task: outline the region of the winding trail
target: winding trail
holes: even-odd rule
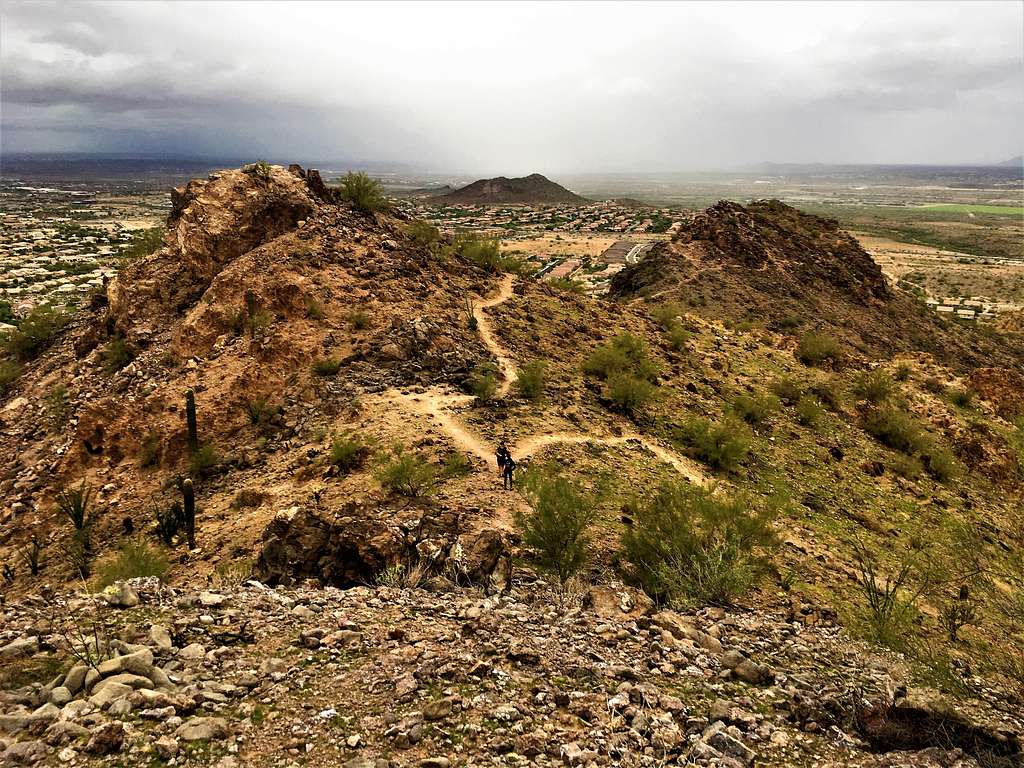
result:
[[[486,442],[458,418],[454,412],[471,406],[475,398],[437,385],[421,392],[403,392],[393,389],[382,394],[383,399],[408,412],[412,412],[428,418],[460,448],[478,457],[489,464],[494,460],[495,447]],[[690,482],[705,486],[711,485],[711,480],[696,462],[680,455],[648,437],[635,433],[628,433],[612,436],[554,431],[525,436],[509,448],[512,455],[519,459],[529,457],[550,446],[558,444],[586,444],[638,446],[647,449],[662,461],[670,465]],[[505,275],[497,295],[474,302],[472,312],[482,342],[496,359],[503,381],[498,390],[498,395],[503,397],[507,395],[516,376],[516,365],[498,342],[490,319],[483,311],[502,303],[513,295],[514,275]]]

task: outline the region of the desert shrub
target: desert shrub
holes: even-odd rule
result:
[[[360,310],[355,310],[349,314],[349,322],[354,330],[365,330],[371,325],[371,317],[366,311]]]
[[[518,395],[524,399],[539,403],[543,396],[545,383],[545,364],[539,360],[533,360],[520,367],[514,385]]]
[[[906,650],[918,615],[917,602],[923,591],[923,586],[914,587],[914,562],[905,558],[893,577],[881,577],[876,566],[876,559],[862,544],[854,544],[854,554],[859,573],[859,584],[863,601],[859,608],[862,630],[870,640],[880,645],[897,650]]]
[[[879,368],[874,370],[861,372],[856,376],[852,388],[852,392],[857,399],[879,404],[890,398],[896,389],[896,385],[890,374],[883,369]]]
[[[654,307],[650,313],[652,319],[660,326],[663,331],[667,331],[680,325],[680,322],[685,313],[684,308],[679,304],[675,302],[665,302]]]
[[[332,357],[320,358],[313,363],[313,370],[316,375],[323,377],[331,377],[337,374],[342,365],[342,360]]]
[[[271,175],[272,166],[268,163],[262,160],[255,161],[256,162],[243,166],[243,172],[258,178],[265,180],[269,179]]]
[[[417,589],[429,575],[429,567],[420,560],[410,563],[394,563],[387,566],[377,573],[374,579],[375,584],[379,586],[397,589]]]
[[[137,230],[132,233],[132,239],[120,252],[119,257],[126,261],[134,261],[154,253],[163,246],[163,240],[166,229],[162,226],[158,226],[141,230]]]
[[[41,562],[42,546],[37,536],[33,534],[30,539],[28,546],[23,548],[19,548],[19,552],[29,569],[31,576],[38,576],[40,572],[42,563]]]
[[[833,411],[839,411],[842,407],[843,396],[837,383],[833,378],[823,378],[812,382],[807,389],[808,393],[817,398],[824,406]]]
[[[22,366],[16,362],[11,360],[0,359],[0,395],[5,394],[7,390],[11,387],[21,373]]]
[[[803,335],[799,342],[797,350],[797,357],[804,364],[810,366],[818,366],[828,363],[837,368],[841,363],[842,358],[841,347],[837,339],[829,335],[815,332],[810,332]]]
[[[123,337],[114,336],[106,345],[103,351],[103,360],[105,369],[109,372],[115,372],[123,368],[131,362],[135,358],[135,353],[131,346],[127,343]]]
[[[150,546],[141,540],[125,542],[116,558],[101,565],[97,572],[98,587],[103,588],[116,582],[133,578],[154,576],[162,580],[168,568],[167,558],[161,551]]]
[[[263,336],[273,323],[275,318],[274,314],[268,310],[264,309],[260,309],[248,315],[248,322],[250,333],[253,338],[257,338]]]
[[[643,340],[629,333],[622,333],[610,342],[598,346],[584,362],[583,369],[585,373],[605,380],[617,373],[630,373],[634,378],[652,381],[657,377],[659,370],[657,364],[649,357],[646,345]]]
[[[0,300],[0,323],[9,324],[14,324],[15,318],[10,302],[2,300]]]
[[[674,432],[675,439],[683,445],[687,454],[705,463],[715,469],[728,471],[733,469],[750,454],[750,440],[747,431],[742,424],[732,420],[716,422],[701,418],[692,418],[680,425]]]
[[[937,377],[933,376],[928,376],[923,382],[924,389],[932,393],[932,394],[941,395],[945,393],[946,387],[944,383]]]
[[[461,257],[491,273],[507,272],[520,273],[525,270],[525,265],[516,257],[502,254],[500,248],[500,241],[496,239],[484,239],[468,234],[462,234],[455,238],[455,249]]]
[[[763,573],[767,562],[766,553],[774,548],[776,540],[770,524],[782,503],[778,499],[759,504],[744,496],[725,498],[683,481],[665,482],[643,501],[634,500],[627,506],[633,523],[623,535],[622,544],[625,555],[647,593],[676,605],[699,604],[727,604],[751,587]]]
[[[665,332],[665,338],[670,348],[678,352],[685,348],[686,345],[692,337],[692,333],[684,328],[681,324],[676,323]]]
[[[588,553],[586,531],[596,514],[599,495],[588,495],[576,484],[558,474],[551,468],[527,470],[519,486],[531,509],[527,512],[517,512],[515,520],[526,546],[533,551],[534,561],[540,570],[554,574],[562,586],[586,564]]]
[[[90,505],[92,494],[92,488],[83,481],[78,488],[65,488],[58,492],[56,501],[58,509],[64,516],[68,518],[78,532],[91,526],[92,518],[90,511]]]
[[[418,453],[410,453],[399,447],[382,463],[376,474],[376,478],[383,488],[391,493],[410,498],[417,498],[427,495],[434,490],[441,478],[440,467],[428,461]]]
[[[486,362],[477,365],[467,380],[469,391],[476,397],[479,402],[485,403],[491,401],[495,396],[499,387],[497,372],[493,363]]]
[[[922,427],[912,415],[897,407],[889,405],[885,405],[868,413],[865,418],[864,426],[866,431],[885,445],[908,454],[914,454],[927,445],[927,437]]]
[[[949,389],[946,393],[951,403],[961,408],[967,408],[971,406],[973,402],[974,396],[973,392],[967,388],[958,387]]]
[[[251,424],[258,427],[266,426],[280,411],[281,407],[272,403],[264,396],[260,396],[244,402],[244,408],[245,412],[248,417]]]
[[[339,469],[342,473],[347,474],[361,468],[365,463],[371,452],[371,446],[357,434],[349,432],[335,436],[332,440],[329,452],[329,460],[331,464]]]
[[[322,303],[313,296],[306,296],[304,300],[305,311],[307,318],[319,321],[324,319],[325,313]]]
[[[771,386],[771,390],[779,399],[784,404],[788,406],[792,406],[797,404],[803,395],[803,389],[799,382],[792,378],[785,377],[774,380]]]
[[[958,466],[951,452],[946,448],[933,442],[932,444],[921,450],[921,459],[929,475],[939,482],[945,482],[953,478],[958,473]]]
[[[370,214],[388,210],[389,204],[384,192],[383,186],[379,181],[372,179],[363,172],[353,172],[349,171],[341,180],[341,197],[352,204],[354,208],[364,213]]]
[[[743,393],[734,396],[730,404],[732,412],[749,425],[757,427],[764,426],[768,420],[779,408],[779,400],[773,394],[761,392],[754,395],[750,395]]]
[[[558,290],[567,291],[573,293],[580,294],[584,294],[584,284],[578,280],[566,277],[556,277],[545,281],[549,286]]]
[[[192,476],[197,477],[205,477],[213,473],[220,462],[220,458],[213,444],[208,442],[202,445],[195,451],[191,454],[189,465]]]
[[[913,371],[913,366],[908,362],[904,361],[897,364],[894,370],[894,377],[896,381],[901,382],[907,381],[911,378]]]
[[[816,426],[820,421],[824,413],[824,408],[818,399],[812,396],[806,395],[798,400],[795,410],[797,420],[802,426],[812,427]]]
[[[803,320],[798,314],[789,314],[783,316],[773,323],[774,328],[781,332],[786,332],[794,330],[802,324]]]
[[[407,225],[406,230],[412,240],[417,244],[432,250],[441,241],[441,234],[438,228],[426,221],[421,219],[415,219]]]
[[[141,440],[138,456],[139,463],[143,467],[155,466],[159,464],[161,441],[160,434],[154,431],[148,431]]]
[[[67,422],[69,413],[68,390],[64,384],[58,383],[49,389],[44,398],[47,421],[52,429],[59,430],[63,428]]]
[[[452,478],[465,476],[469,474],[473,471],[473,466],[471,461],[464,453],[458,452],[453,452],[448,454],[443,463],[441,473],[444,478]]]
[[[606,379],[605,395],[613,408],[628,416],[635,416],[645,407],[655,401],[659,394],[658,388],[648,380],[639,378],[628,372],[621,371],[612,374]]]
[[[23,361],[31,360],[44,350],[53,340],[57,334],[67,323],[69,319],[64,311],[45,305],[40,305],[31,310],[19,323],[17,329],[4,337],[3,350],[7,356]]]
[[[920,477],[924,469],[921,463],[916,457],[902,454],[896,456],[889,464],[892,471],[896,474],[907,479],[914,480]]]
[[[157,538],[167,546],[173,546],[174,538],[185,524],[185,516],[183,508],[180,502],[175,501],[167,507],[157,508],[154,513]]]

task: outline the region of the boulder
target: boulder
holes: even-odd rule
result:
[[[181,740],[190,742],[195,741],[207,741],[225,738],[229,732],[228,724],[225,719],[216,717],[193,717],[177,728],[175,735]]]

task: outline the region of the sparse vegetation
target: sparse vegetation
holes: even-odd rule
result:
[[[924,584],[913,585],[914,561],[905,559],[892,577],[882,577],[878,571],[875,558],[863,544],[857,543],[854,547],[854,555],[860,576],[859,581],[863,602],[860,608],[861,625],[868,639],[880,645],[897,650],[907,650],[914,623],[918,615],[918,600],[925,590]]]
[[[355,310],[349,314],[349,323],[354,330],[364,330],[370,327],[371,321],[371,317],[366,311],[360,310]]]
[[[764,427],[772,415],[779,410],[779,399],[772,394],[765,392],[760,392],[753,395],[742,393],[734,396],[730,404],[733,413],[749,425],[756,427]]]
[[[797,422],[804,426],[811,427],[817,426],[824,414],[824,408],[818,399],[812,396],[806,395],[800,398],[796,405],[795,411]]]
[[[173,546],[175,537],[184,525],[184,511],[181,503],[175,501],[169,506],[156,509],[154,513],[157,537],[168,547]]]
[[[647,406],[656,400],[659,394],[657,387],[648,380],[636,377],[628,372],[621,371],[612,374],[606,379],[605,395],[613,408],[628,416],[635,416]]]
[[[37,356],[50,345],[56,336],[68,322],[69,318],[64,311],[47,305],[40,305],[31,310],[18,324],[16,330],[7,333],[0,341],[0,345],[5,355],[16,360],[29,361]]]
[[[486,362],[477,365],[467,382],[469,390],[477,399],[481,403],[489,403],[497,393],[499,386],[497,371],[493,363]]]
[[[12,360],[0,359],[0,395],[5,394],[12,386],[17,379],[21,372],[23,366]]]
[[[482,239],[472,235],[462,234],[455,238],[455,249],[460,256],[490,273],[495,274],[503,272],[520,273],[524,268],[523,263],[515,257],[501,254],[500,241],[496,239]]]
[[[860,372],[855,379],[852,388],[852,392],[856,398],[876,404],[882,403],[891,397],[896,389],[896,385],[890,374],[883,369],[878,368],[873,370]]]
[[[514,386],[517,393],[521,398],[534,402],[539,402],[543,397],[545,382],[545,364],[539,360],[534,360],[526,363],[518,369]]]
[[[540,570],[554,574],[562,585],[585,566],[588,555],[587,529],[595,517],[600,495],[588,495],[579,486],[560,475],[551,468],[532,469],[525,473],[520,485],[523,494],[531,507],[530,512],[517,512],[516,523],[522,535],[524,544],[534,552],[534,561]]]
[[[246,173],[262,180],[268,180],[272,172],[272,166],[263,160],[259,160],[255,162],[244,166],[242,170]]]
[[[220,462],[220,457],[212,443],[208,442],[201,445],[196,451],[191,454],[189,465],[191,475],[195,477],[205,477],[213,473]]]
[[[835,338],[826,334],[810,332],[801,337],[797,350],[797,357],[804,364],[810,366],[820,366],[828,364],[837,369],[842,361],[842,353],[840,344]]]
[[[141,540],[136,540],[125,543],[116,557],[108,562],[101,564],[97,571],[97,587],[103,588],[116,582],[133,578],[154,576],[162,580],[168,568],[167,558],[162,552]]]
[[[127,366],[135,357],[135,353],[133,349],[122,336],[114,336],[106,345],[103,352],[104,367],[109,372],[115,372]]]
[[[888,447],[910,454],[916,453],[927,445],[926,436],[921,426],[913,416],[900,408],[890,405],[884,405],[869,412],[865,419],[864,426],[866,431]]]
[[[92,523],[90,504],[92,496],[92,488],[83,481],[77,488],[65,488],[57,493],[57,508],[72,524],[76,531],[86,530]]]
[[[348,432],[335,436],[332,440],[329,452],[329,460],[331,465],[337,467],[341,473],[346,474],[361,469],[371,453],[371,445],[354,432]]]
[[[440,479],[440,468],[417,453],[411,453],[400,447],[394,450],[390,456],[386,458],[376,473],[376,478],[385,490],[391,493],[409,498],[416,498],[428,495],[434,490]]]
[[[325,312],[322,303],[313,296],[309,295],[304,298],[304,303],[306,315],[308,319],[319,321],[325,319]]]
[[[741,423],[730,420],[715,422],[701,418],[690,418],[672,432],[674,439],[683,446],[687,454],[718,470],[729,471],[734,469],[750,454],[750,442],[748,433]]]
[[[649,357],[647,347],[643,340],[629,333],[622,333],[610,342],[597,347],[586,360],[583,367],[584,373],[606,380],[614,374],[627,373],[638,379],[653,381],[659,373],[658,365]]]
[[[268,426],[271,421],[281,410],[280,406],[272,403],[264,396],[258,396],[250,400],[245,401],[244,408],[251,424],[260,428]]]
[[[46,415],[50,428],[56,431],[63,429],[67,422],[69,414],[68,389],[63,383],[57,383],[50,388],[45,396]]]
[[[379,181],[372,179],[364,172],[353,172],[349,171],[341,180],[341,197],[352,204],[354,208],[366,214],[370,214],[387,211],[390,207],[382,185]]]
[[[777,542],[770,524],[782,504],[778,498],[760,504],[744,496],[724,498],[706,489],[681,481],[662,483],[645,501],[633,500],[628,508],[633,522],[623,535],[622,543],[625,556],[632,566],[636,577],[651,595],[677,605],[708,604],[728,604],[752,586],[765,570],[767,556]]]
[[[323,377],[331,377],[336,375],[342,366],[341,360],[334,357],[327,357],[316,360],[313,364],[313,370],[316,375]]]
[[[771,386],[771,390],[778,398],[781,402],[787,406],[793,406],[797,404],[803,396],[803,389],[799,382],[792,378],[784,377],[775,380]]]

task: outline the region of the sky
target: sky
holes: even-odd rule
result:
[[[840,3],[521,3],[27,2],[0,3],[0,148],[5,152],[111,152],[307,161],[311,160],[390,161],[425,170],[495,174],[678,171],[736,167],[760,162],[979,164],[1003,161],[1024,151],[1024,2]]]

